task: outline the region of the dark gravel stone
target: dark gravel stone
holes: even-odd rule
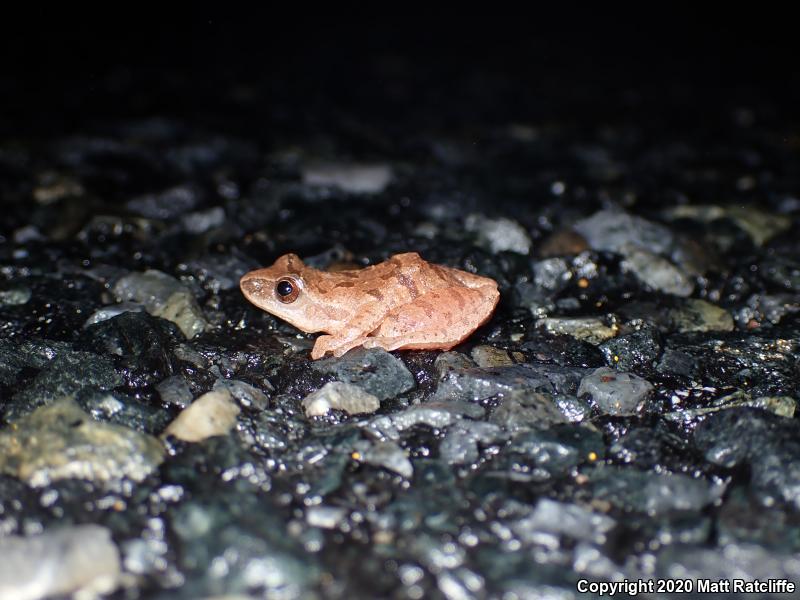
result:
[[[762,410],[749,408],[735,408],[710,415],[694,432],[694,444],[709,462],[729,469],[739,466],[748,466],[750,471],[750,484],[761,497],[780,499],[800,508],[800,425],[796,419],[787,419]]]
[[[311,366],[314,370],[327,374],[333,375],[336,380],[357,385],[380,400],[393,398],[410,390],[415,386],[414,378],[401,360],[381,349],[374,349],[366,350],[359,348],[349,352],[339,359],[324,359],[314,362]]]
[[[651,327],[645,327],[639,330],[612,338],[599,346],[606,359],[608,365],[622,371],[629,371],[639,374],[651,373],[662,351],[662,345],[661,336],[657,330]]]
[[[645,400],[653,390],[653,386],[648,381],[633,374],[616,371],[607,367],[600,367],[584,377],[577,392],[578,396],[590,395],[594,404],[605,414],[614,415],[630,415],[635,414],[642,409]]]
[[[48,404],[65,397],[72,397],[85,390],[110,390],[122,384],[123,379],[114,366],[113,362],[109,357],[87,352],[69,351],[56,355],[22,391],[15,395],[14,402],[4,407],[4,418],[9,421],[14,420],[30,412],[37,407]]]
[[[121,369],[127,386],[132,389],[154,385],[179,372],[180,364],[175,355],[175,347],[182,339],[176,327],[171,323],[142,312],[133,313],[127,312],[113,318],[88,327],[85,333],[86,344],[95,350],[116,357]]]
[[[524,390],[531,393],[540,392],[566,394],[575,393],[581,378],[585,373],[586,369],[564,367],[548,364],[518,364],[513,366],[481,368],[476,367],[456,368],[449,371],[439,382],[434,398],[438,400],[451,400],[480,401],[499,395],[508,394],[515,390]]]
[[[607,466],[598,468],[588,473],[592,488],[594,498],[606,501],[623,510],[656,515],[677,511],[698,511],[721,496],[724,491],[724,486],[716,485],[702,479],[697,479],[681,474],[652,472]]]
[[[602,437],[597,431],[578,425],[557,425],[545,430],[534,430],[516,434],[503,449],[498,459],[499,465],[507,470],[506,476],[519,481],[541,482],[565,476],[574,468],[583,463],[590,463],[601,457],[605,452]]]

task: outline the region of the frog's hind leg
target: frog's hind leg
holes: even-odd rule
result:
[[[466,339],[473,331],[488,320],[499,298],[499,294],[494,286],[474,289],[459,286],[430,291],[411,302],[390,312],[381,324],[363,343],[364,347],[380,347],[386,350],[407,349],[449,349]]]

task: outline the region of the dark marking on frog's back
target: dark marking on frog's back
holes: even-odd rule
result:
[[[420,295],[417,287],[412,277],[402,272],[397,274],[397,278],[401,285],[407,288],[410,294],[412,299],[416,298]]]
[[[464,310],[466,303],[464,298],[458,291],[455,287],[450,289],[450,294],[455,298],[460,310]]]
[[[366,290],[365,293],[373,297],[378,301],[382,301],[384,297],[382,293],[377,289],[372,289],[370,290]]]

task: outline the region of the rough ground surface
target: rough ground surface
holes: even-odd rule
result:
[[[741,85],[717,88],[701,78],[674,80],[634,62],[642,81],[622,77],[613,53],[594,70],[548,66],[535,49],[511,62],[418,54],[362,61],[344,76],[349,56],[281,63],[267,80],[247,79],[258,60],[226,70],[206,49],[184,79],[171,69],[110,70],[88,87],[78,73],[59,73],[47,102],[27,88],[0,142],[0,547],[53,565],[53,580],[26,591],[17,571],[0,569],[0,599],[68,594],[87,586],[112,598],[573,598],[577,581],[680,577],[800,578],[800,425],[795,414],[800,393],[800,137],[794,96],[736,78],[747,61],[724,72]],[[451,353],[354,351],[339,359],[310,362],[312,340],[246,303],[237,286],[240,275],[291,250],[316,266],[365,265],[411,249],[434,261],[494,277],[503,295],[494,318]],[[105,569],[72,555],[80,543],[107,557],[110,542],[119,554]],[[181,441],[166,430],[183,409],[201,428]],[[517,77],[514,70],[537,65],[536,77]],[[59,555],[47,539],[71,549]]]

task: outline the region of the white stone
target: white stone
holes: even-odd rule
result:
[[[236,423],[236,419],[241,410],[233,401],[231,395],[227,390],[219,389],[202,395],[180,413],[170,424],[164,432],[164,436],[171,435],[188,442],[198,442],[210,437],[226,435],[232,430]]]

